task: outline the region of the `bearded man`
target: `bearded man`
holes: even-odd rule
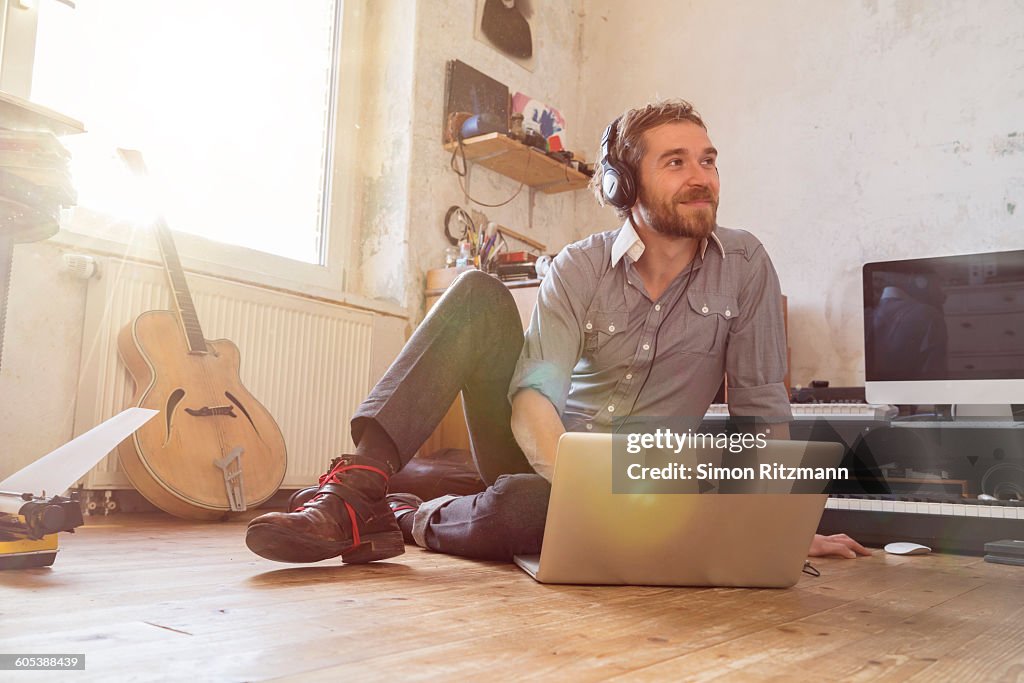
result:
[[[614,431],[622,416],[702,416],[727,373],[729,414],[760,419],[773,438],[788,438],[789,400],[783,381],[786,370],[785,337],[779,280],[763,245],[749,232],[718,227],[719,178],[717,156],[702,119],[688,102],[673,99],[629,110],[609,125],[601,142],[600,165],[591,184],[600,203],[614,206],[624,225],[565,247],[553,261],[524,338],[512,297],[502,283],[480,272],[467,272],[447,291],[352,418],[351,429],[357,452],[336,459],[317,487],[290,512],[265,514],[251,521],[246,538],[249,548],[263,557],[284,562],[309,562],[340,556],[343,562],[366,562],[400,555],[407,541],[440,552],[497,561],[540,552],[558,440],[565,431]],[[448,496],[424,502],[402,494],[387,496],[388,478],[412,458],[461,390],[474,460],[487,489],[474,496]],[[853,556],[870,553],[847,536],[815,536],[808,554]]]

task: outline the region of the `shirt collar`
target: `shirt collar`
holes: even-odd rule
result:
[[[628,255],[632,262],[636,262],[642,255],[645,249],[645,245],[637,233],[631,221],[627,219],[621,228],[612,245],[611,256],[611,265],[614,269],[624,255]],[[724,259],[725,251],[716,231],[712,231],[710,238],[702,239],[699,250],[700,258],[704,259],[709,243],[714,243]]]

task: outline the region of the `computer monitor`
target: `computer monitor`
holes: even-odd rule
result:
[[[866,399],[871,404],[972,404],[981,407],[980,414],[993,416],[1009,414],[1009,405],[1024,403],[1024,250],[1008,251],[866,263],[863,268]]]

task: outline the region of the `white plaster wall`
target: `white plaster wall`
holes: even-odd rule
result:
[[[447,60],[458,59],[509,86],[511,91],[523,91],[559,109],[567,120],[567,148],[577,151],[589,146],[587,137],[578,124],[580,37],[582,0],[532,0],[535,69],[532,73],[473,37],[476,0],[418,0],[417,7],[414,106],[411,131],[412,141],[411,176],[409,186],[410,219],[408,228],[410,277],[407,287],[407,301],[414,321],[421,317],[425,271],[442,266],[447,243],[443,235],[443,218],[448,207],[455,204],[481,209],[488,218],[542,242],[553,252],[578,238],[575,192],[550,195],[524,190],[505,207],[480,208],[466,202],[453,172],[449,170],[450,154],[442,148],[441,135],[444,107],[445,72]],[[468,188],[472,197],[493,205],[513,196],[520,184],[481,167],[471,171]]]
[[[405,306],[410,312],[410,326],[422,318],[425,272],[444,265],[443,217],[452,203],[483,211],[489,219],[533,237],[555,251],[580,236],[574,193],[547,195],[524,189],[505,206],[488,209],[467,201],[455,174],[449,169],[450,155],[441,145],[446,63],[457,58],[516,90],[524,91],[560,109],[568,122],[567,146],[591,159],[594,144],[578,125],[579,77],[582,0],[533,0],[535,69],[532,73],[473,37],[477,0],[377,0],[365,3],[362,60],[363,84],[360,90],[360,127],[351,133],[358,140],[361,171],[361,206],[354,248],[359,255],[352,284],[360,294]],[[520,184],[486,169],[472,166],[466,189],[476,199],[491,205],[514,196]]]
[[[59,272],[63,250],[50,242],[15,245],[2,365],[0,369],[0,480],[67,441],[72,433],[75,390],[77,386],[84,311],[86,283]]]
[[[595,136],[622,109],[659,97],[685,97],[699,108],[721,153],[722,195],[719,220],[722,225],[749,229],[762,239],[773,259],[789,301],[793,383],[825,378],[839,385],[863,383],[863,355],[860,268],[867,261],[1024,247],[1024,9],[1024,3],[1008,0],[829,0],[737,0],[725,3],[708,0],[587,0],[583,32],[581,128]],[[611,218],[580,196],[579,222],[608,222]]]
[[[350,283],[353,289],[364,296],[405,306],[409,276],[409,249],[408,230],[410,205],[408,188],[411,169],[412,147],[409,130],[414,104],[412,99],[415,74],[414,52],[417,10],[418,3],[399,0],[370,0],[360,3],[362,23],[358,59],[361,82],[358,95],[357,128],[345,134],[359,149],[355,166],[359,169],[358,190],[360,209],[354,222],[356,232],[353,253],[356,257],[352,264],[355,274]]]

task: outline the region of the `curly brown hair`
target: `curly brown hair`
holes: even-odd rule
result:
[[[639,189],[639,180],[636,171],[646,151],[646,143],[643,135],[646,131],[666,123],[681,121],[692,122],[707,131],[706,124],[690,102],[680,99],[667,99],[625,111],[616,121],[616,139],[610,151],[612,156],[623,166],[631,171]],[[606,204],[602,189],[603,173],[599,148],[594,173],[589,185],[602,207]],[[620,219],[625,219],[629,215],[630,209],[615,209]]]

